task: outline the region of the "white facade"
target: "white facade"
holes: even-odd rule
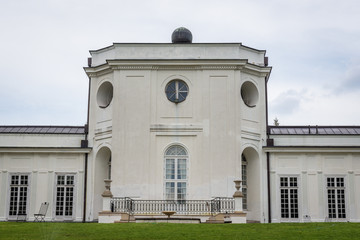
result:
[[[360,132],[353,134],[285,134],[268,131],[266,88],[271,69],[267,64],[265,51],[253,49],[238,43],[200,43],[122,44],[116,43],[111,46],[91,52],[91,61],[85,71],[89,77],[89,109],[88,124],[75,133],[60,127],[63,133],[45,132],[44,127],[39,127],[34,130],[4,126],[0,131],[0,220],[16,219],[18,215],[11,212],[16,204],[18,210],[26,204],[27,219],[32,221],[42,202],[51,203],[46,220],[96,221],[103,208],[104,179],[112,179],[111,192],[114,197],[125,197],[141,200],[209,200],[216,197],[232,197],[235,190],[233,180],[238,179],[245,180],[242,190],[245,195],[243,201],[248,220],[262,222],[301,221],[324,221],[329,218],[328,197],[344,198],[345,210],[335,207],[336,217],[329,217],[337,220],[360,221],[360,194],[355,190],[360,188]],[[24,175],[27,198],[22,202],[11,197],[24,189],[20,182],[16,186],[15,179]],[[338,195],[331,195],[326,184],[332,180],[345,182],[334,192],[345,193]],[[71,195],[71,209],[60,208],[67,205],[61,199],[62,190]],[[285,196],[287,201],[297,201],[296,205],[284,206]],[[346,210],[346,217],[338,214]],[[269,144],[269,138],[274,140],[274,144]]]

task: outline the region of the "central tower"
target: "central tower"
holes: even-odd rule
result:
[[[262,177],[263,154],[262,149],[263,141],[266,137],[266,100],[265,96],[266,82],[271,70],[265,63],[265,51],[247,47],[239,43],[192,43],[192,33],[185,28],[177,28],[172,35],[172,43],[115,43],[111,46],[91,52],[91,66],[84,68],[90,79],[89,112],[89,145],[94,149],[89,157],[94,181],[89,188],[93,193],[94,217],[97,218],[97,212],[101,210],[101,194],[104,189],[103,179],[112,177],[111,191],[115,197],[130,197],[135,199],[158,200],[168,199],[179,200],[192,199],[201,200],[216,197],[231,197],[234,192],[233,180],[242,177],[241,166],[245,156],[247,164],[247,190],[249,217],[259,221],[262,211],[260,186],[264,181]]]

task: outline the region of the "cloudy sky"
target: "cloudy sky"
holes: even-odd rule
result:
[[[272,123],[274,118],[278,118],[281,125],[360,125],[360,0],[344,0],[340,2],[332,0],[233,0],[183,0],[179,1],[153,0],[103,0],[99,1],[83,0],[10,0],[1,0],[0,25],[1,32],[0,43],[0,125],[82,125],[86,123],[88,79],[82,68],[87,65],[88,51],[108,46],[115,42],[170,42],[171,33],[176,27],[185,26],[193,32],[193,42],[238,42],[254,48],[267,50],[270,64],[273,68],[269,83],[269,122]]]

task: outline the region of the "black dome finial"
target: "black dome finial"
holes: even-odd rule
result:
[[[187,28],[183,27],[178,27],[180,28],[175,29],[173,33],[172,34],[172,43],[192,43],[192,34]]]

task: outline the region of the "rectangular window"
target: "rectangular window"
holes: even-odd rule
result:
[[[178,182],[177,185],[177,200],[185,200],[186,198],[186,182]]]
[[[166,182],[166,199],[169,200],[174,200],[175,198],[175,183],[173,182]]]
[[[243,209],[246,210],[247,210],[247,162],[244,156],[243,155],[242,164],[242,190],[241,188],[243,195],[243,199],[242,197],[243,205]]]
[[[60,174],[62,175],[57,175],[56,182],[56,207],[55,212],[56,216],[68,217],[72,217],[73,213],[74,195],[74,178],[75,178],[74,174]]]
[[[166,159],[166,179],[175,179],[175,159]]]
[[[177,164],[178,162],[177,171],[177,179],[186,179],[186,159],[178,159]]]
[[[327,177],[327,187],[328,209],[328,217],[331,218],[337,218],[341,219],[346,218],[345,194],[345,190],[344,177]]]
[[[292,219],[297,218],[299,217],[298,206],[298,178],[296,177],[280,177],[280,190],[281,212],[281,218]]]
[[[12,176],[11,174],[10,187],[9,216],[26,215],[27,213],[28,190],[29,186],[28,187],[29,175],[25,174],[13,174]]]

